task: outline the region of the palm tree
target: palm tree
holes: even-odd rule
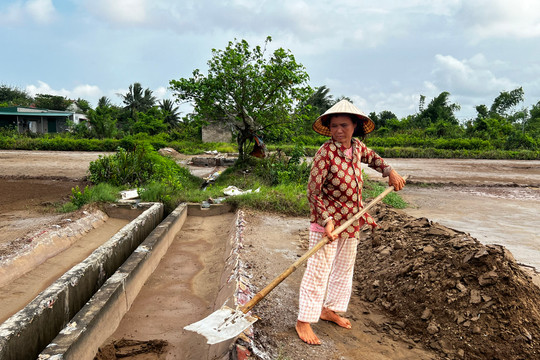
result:
[[[310,97],[307,101],[307,104],[311,105],[315,112],[319,114],[323,113],[336,103],[332,100],[332,95],[329,95],[330,89],[323,85],[316,90]]]
[[[156,98],[152,95],[152,91],[148,88],[144,90],[143,89],[140,83],[135,83],[129,86],[129,90],[125,95],[119,94],[123,99],[123,103],[127,106],[124,107],[125,110],[129,111],[132,118],[135,118],[136,112],[143,112],[147,111],[154,106],[156,102]]]
[[[102,108],[107,108],[111,106],[111,102],[110,99],[105,96],[101,96],[103,97],[99,98],[97,105],[97,107]]]
[[[161,109],[165,116],[163,122],[167,124],[170,128],[176,128],[178,127],[179,119],[179,111],[178,107],[174,106],[174,102],[172,100],[168,99],[164,99],[159,105],[160,109]]]

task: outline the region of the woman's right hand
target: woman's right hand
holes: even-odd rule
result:
[[[333,220],[330,220],[325,226],[325,237],[326,235],[329,239],[329,242],[331,242],[337,239],[338,235],[332,235],[332,233],[334,230],[334,224]]]

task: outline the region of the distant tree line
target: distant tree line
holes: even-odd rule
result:
[[[119,139],[130,135],[154,137],[159,136],[171,140],[201,141],[201,126],[211,121],[223,123],[233,130],[240,155],[248,153],[254,134],[261,136],[267,144],[281,144],[294,143],[316,146],[326,139],[312,132],[311,125],[316,118],[345,96],[334,98],[327,86],[313,88],[308,85],[309,77],[305,69],[289,51],[280,48],[267,55],[266,47],[272,38],[268,37],[263,46],[250,47],[245,40],[231,41],[224,50],[213,49],[206,75],[196,68],[190,77],[170,81],[169,85],[175,98],[158,101],[151,90],[137,82],[130,85],[126,94],[117,94],[122,102],[122,106],[114,105],[108,97],[101,97],[94,109],[85,99],[70,100],[61,96],[42,94],[31,97],[26,91],[0,84],[0,106],[32,106],[63,111],[74,104],[89,117],[89,124],[72,125],[71,134],[78,138]],[[540,101],[529,108],[523,108],[524,90],[520,87],[509,91],[503,91],[489,104],[476,105],[476,117],[460,122],[455,116],[461,105],[450,102],[450,92],[443,92],[429,101],[421,94],[417,112],[400,119],[390,110],[368,114],[376,124],[376,130],[367,141],[376,145],[393,147],[400,146],[449,146],[458,149],[478,148],[516,150],[521,149],[539,151],[540,144]],[[191,103],[193,111],[180,117],[179,103]]]

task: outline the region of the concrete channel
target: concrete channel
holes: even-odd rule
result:
[[[241,240],[242,218],[227,205],[214,205],[204,209],[198,204],[182,204],[164,219],[163,204],[140,204],[137,210],[140,214],[84,260],[69,270],[36,297],[25,307],[0,325],[0,359],[94,359],[100,348],[115,337],[126,336],[123,332],[136,326],[145,327],[133,323],[145,300],[156,296],[152,289],[152,274],[159,276],[160,262],[174,261],[176,252],[189,246],[196,246],[200,241],[188,243],[197,232],[197,222],[214,215],[229,213],[227,228],[214,229],[214,237],[208,241],[220,242],[212,251],[221,259],[217,264],[202,264],[210,269],[213,285],[203,296],[200,291],[192,297],[203,299],[201,303],[183,305],[192,319],[203,317],[225,304],[234,307],[237,301],[241,286],[235,277],[239,277],[237,249]],[[183,340],[172,345],[177,347],[176,352],[187,341],[191,355],[184,355],[184,359],[229,359],[234,340],[212,346],[206,345],[204,339],[196,339],[184,333]],[[199,280],[187,279],[188,287],[192,287],[195,281],[209,282],[196,270],[192,276]],[[116,216],[133,216],[129,209],[118,207]],[[209,250],[203,247],[196,251],[202,251],[197,261],[203,262]],[[173,344],[182,328],[176,330],[167,341]],[[177,260],[173,267],[178,271],[171,281],[182,273]],[[185,296],[185,289],[179,289],[177,296]],[[184,239],[176,240],[182,233],[186,234]],[[183,228],[188,218],[188,230]],[[151,292],[145,296],[145,287]],[[171,260],[166,260],[169,250]],[[192,218],[196,223],[189,225]]]

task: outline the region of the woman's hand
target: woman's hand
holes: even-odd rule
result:
[[[333,220],[329,220],[327,224],[325,226],[325,237],[326,235],[329,239],[329,242],[331,242],[337,239],[338,235],[332,235],[332,233],[334,230],[334,224]]]
[[[393,169],[389,175],[389,185],[394,187],[394,190],[397,191],[401,190],[405,185],[405,179],[404,179],[394,170]]]

